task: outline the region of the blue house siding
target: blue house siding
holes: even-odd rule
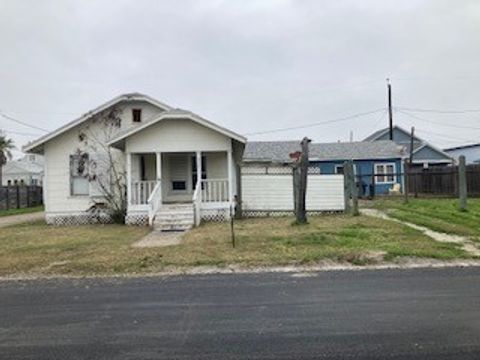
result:
[[[388,164],[395,163],[396,180],[395,183],[399,183],[402,188],[403,180],[401,163],[401,159],[391,158],[393,159],[380,159],[358,160],[353,160],[356,171],[356,179],[359,184],[359,196],[367,196],[371,195],[372,179],[372,175],[374,172],[374,164]],[[335,174],[335,165],[343,165],[346,160],[337,160],[335,161],[310,161],[310,166],[316,166],[320,168],[320,174]],[[376,180],[375,189],[375,194],[388,194],[389,189],[391,189],[394,183],[377,183]]]

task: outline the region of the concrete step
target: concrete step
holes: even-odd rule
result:
[[[193,218],[184,218],[182,219],[155,219],[154,224],[162,225],[163,224],[169,224],[167,225],[176,224],[193,224],[194,223]]]
[[[191,229],[193,226],[193,224],[158,224],[160,225],[155,224],[154,226],[154,230],[159,231],[185,231]]]
[[[184,231],[189,229],[193,227],[194,223],[194,211],[193,204],[163,204],[158,211],[155,217],[154,226],[154,230],[165,231]]]
[[[193,216],[194,213],[192,209],[192,211],[167,211],[163,210],[157,212],[156,216]]]

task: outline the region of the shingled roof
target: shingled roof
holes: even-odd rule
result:
[[[400,146],[391,141],[361,142],[310,143],[310,161],[356,160],[383,159],[400,158],[406,154],[403,146]],[[247,142],[243,157],[243,161],[248,162],[291,162],[289,154],[301,150],[300,144],[300,140],[295,141],[277,141],[255,142]]]

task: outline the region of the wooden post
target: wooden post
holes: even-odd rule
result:
[[[293,191],[293,193],[294,213],[297,218],[297,215],[299,207],[299,197],[300,181],[299,164],[295,162],[292,168]]]
[[[371,198],[373,199],[375,198],[376,188],[375,190],[376,184],[376,175],[375,170],[376,172],[375,165],[372,165],[372,185]]]
[[[233,201],[233,157],[232,150],[228,150],[230,151],[227,151],[227,156],[228,176],[228,200],[231,205]]]
[[[306,199],[307,179],[308,175],[309,155],[309,143],[312,141],[305,136],[301,142],[302,152],[300,159],[300,183],[298,195],[299,195],[298,201],[297,218],[297,222],[301,224],[307,223],[306,210]]]
[[[407,159],[405,159],[404,162],[403,181],[404,186],[403,190],[404,194],[404,202],[406,205],[409,201],[408,195],[409,190],[408,186],[408,169],[409,163]]]
[[[358,190],[356,185],[354,169],[353,161],[349,161],[348,164],[349,177],[350,187],[350,191],[352,198],[352,209],[351,213],[354,217],[359,215],[358,206]]]
[[[466,170],[466,160],[464,155],[459,156],[458,176],[459,202],[461,212],[462,211],[466,211],[467,209],[467,193]]]
[[[235,204],[236,207],[235,212],[235,218],[240,219],[243,217],[242,210],[242,198],[241,193],[242,195],[241,178],[241,166],[237,164],[236,167],[236,186],[237,192]]]
[[[351,197],[351,189],[350,182],[349,177],[350,179],[350,174],[349,163],[345,162],[343,165],[344,186],[344,209],[345,213],[350,214],[351,212],[351,205],[350,201]]]

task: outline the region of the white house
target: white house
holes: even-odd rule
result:
[[[35,154],[28,154],[17,160],[7,162],[7,164],[2,167],[2,186],[28,185],[42,185],[43,177],[43,157]]]
[[[480,143],[472,144],[454,147],[444,149],[444,151],[457,161],[460,156],[463,155],[465,156],[467,165],[476,164],[480,164]]]
[[[115,162],[126,172],[127,204],[126,222],[130,224],[154,224],[164,230],[177,230],[187,228],[203,219],[228,219],[237,190],[237,180],[239,176],[239,167],[246,139],[242,136],[215,124],[189,111],[173,108],[143,94],[133,93],[119,96],[90,111],[79,118],[25,146],[23,151],[43,155],[45,163],[44,188],[44,199],[47,224],[72,224],[93,222],[97,218],[88,211],[92,204],[102,202],[102,195],[94,181],[78,173],[79,149],[91,159],[103,159],[109,151],[114,154]],[[120,121],[113,131],[106,133],[97,119],[112,109],[117,109]],[[87,131],[95,136],[99,143],[94,152],[82,142],[82,135]]]

